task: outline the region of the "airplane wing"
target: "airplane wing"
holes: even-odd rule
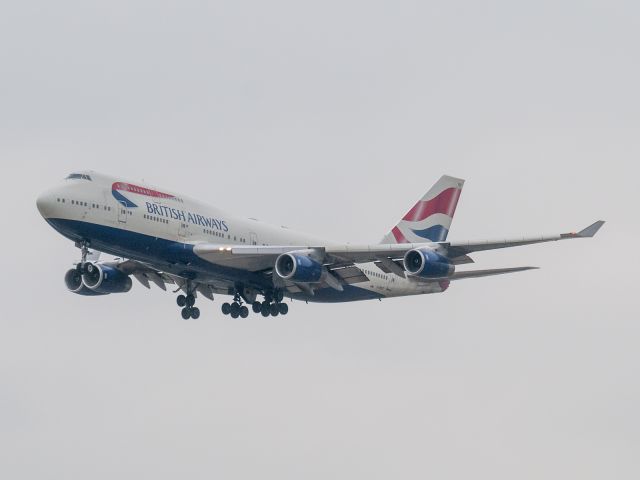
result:
[[[391,271],[394,271],[394,265],[399,266],[396,261],[402,259],[407,251],[422,247],[430,247],[452,259],[454,264],[474,262],[466,255],[473,252],[497,249],[568,239],[593,237],[603,225],[604,221],[599,221],[577,233],[568,233],[556,235],[495,241],[469,242],[455,243],[451,242],[360,245],[332,245],[328,246],[310,245],[284,246],[240,246],[203,243],[194,245],[194,253],[201,258],[217,265],[244,269],[255,272],[272,269],[276,258],[282,254],[299,250],[314,250],[323,256],[325,266],[332,268],[348,267],[358,263],[378,262]]]
[[[508,240],[458,243],[452,242],[397,244],[311,246],[307,245],[287,246],[269,246],[221,245],[205,243],[193,245],[193,252],[199,257],[213,264],[252,272],[263,275],[265,280],[290,292],[305,291],[313,293],[314,288],[330,287],[341,291],[344,286],[368,281],[369,277],[356,264],[373,263],[382,271],[405,277],[403,257],[410,250],[422,247],[428,247],[449,258],[453,264],[474,263],[468,254],[479,251],[505,248],[568,239],[593,237],[603,225],[604,221],[599,221],[579,232]],[[166,285],[171,284],[184,291],[194,287],[198,293],[211,300],[214,294],[227,294],[234,286],[227,281],[207,277],[191,283],[185,278],[158,270],[154,265],[131,260],[120,260],[112,263],[114,267],[131,276],[148,289],[152,283],[163,290],[167,289]],[[282,254],[299,250],[313,250],[315,257],[322,260],[325,273],[318,285],[307,285],[284,280],[274,275],[273,268],[277,258]],[[519,267],[455,272],[448,280],[457,280],[505,274],[534,269],[536,267]]]
[[[328,246],[305,245],[289,246],[229,246],[203,243],[194,245],[194,252],[197,256],[217,265],[244,269],[255,272],[267,270],[272,268],[277,257],[285,253],[302,250],[314,250],[325,258],[325,266],[336,268],[351,266],[356,263],[364,263],[373,262],[384,259],[401,259],[407,251],[424,246],[435,246],[431,243],[407,244],[344,245]]]
[[[442,242],[438,244],[446,256],[453,259],[467,255],[474,252],[508,248],[526,245],[556,241],[579,238],[592,238],[601,228],[605,222],[603,221],[598,221],[579,232],[565,233],[557,235],[510,239],[491,241],[469,242]]]

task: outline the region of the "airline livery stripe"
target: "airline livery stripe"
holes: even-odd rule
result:
[[[174,196],[157,191],[135,185],[119,182],[113,183],[112,190],[115,191],[123,191],[146,196],[158,198],[175,198]]]
[[[406,239],[403,234],[397,226],[393,228],[392,233],[395,238],[397,243],[400,244],[409,243]]]
[[[420,201],[404,216],[402,220],[415,222],[424,220],[430,216],[438,213],[453,217],[461,191],[459,188],[450,188],[445,190],[429,201]]]
[[[423,230],[416,230],[412,229],[413,233],[422,238],[429,240],[433,242],[440,242],[445,240],[449,231],[441,225],[436,225]]]

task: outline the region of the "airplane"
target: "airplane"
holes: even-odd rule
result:
[[[576,233],[474,242],[449,242],[447,238],[465,180],[444,175],[377,244],[363,245],[342,244],[318,239],[306,234],[252,219],[237,218],[220,209],[167,190],[90,171],[73,172],[60,184],[40,195],[36,202],[38,210],[51,227],[75,244],[81,250],[81,259],[64,276],[66,287],[76,295],[97,296],[130,292],[133,278],[148,289],[153,284],[165,291],[172,284],[183,320],[196,319],[201,316],[195,301],[201,296],[212,301],[215,295],[231,295],[231,301],[221,304],[222,313],[233,318],[248,318],[250,308],[264,317],[286,315],[290,309],[284,298],[309,302],[349,302],[445,292],[452,281],[525,271],[536,267],[502,268],[460,271],[458,266],[473,263],[470,253],[562,240],[594,237],[605,222],[599,221]],[[100,252],[117,258],[100,262]]]

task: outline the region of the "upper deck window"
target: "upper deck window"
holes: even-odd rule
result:
[[[72,173],[66,177],[67,180],[72,179],[78,179],[92,181],[91,177],[89,175],[76,173]]]

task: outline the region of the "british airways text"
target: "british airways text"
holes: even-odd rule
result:
[[[198,214],[194,214],[163,205],[159,205],[154,203],[146,202],[148,213],[183,221],[209,228],[214,228],[224,232],[228,232],[228,227],[225,221],[203,216]]]

